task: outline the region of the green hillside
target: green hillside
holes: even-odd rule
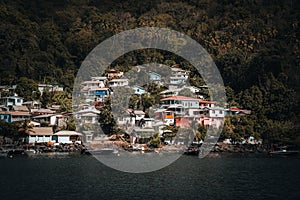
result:
[[[299,79],[300,53],[300,2],[295,0],[276,0],[272,1],[254,0],[237,1],[229,0],[194,0],[180,1],[176,0],[128,1],[104,0],[80,0],[76,1],[66,0],[54,0],[48,1],[40,0],[20,1],[0,0],[0,50],[0,85],[10,85],[17,84],[22,76],[33,80],[38,83],[62,84],[71,90],[76,73],[84,59],[95,46],[105,39],[124,30],[146,26],[166,27],[188,35],[197,41],[210,53],[219,69],[226,85],[229,105],[237,106],[252,110],[252,115],[244,119],[244,122],[234,127],[235,131],[240,134],[258,133],[262,138],[269,137],[269,133],[278,141],[300,141],[299,112],[300,83]],[[137,57],[132,53],[130,63],[126,56],[114,64],[124,67],[132,66],[143,63],[146,59],[141,52]],[[158,51],[154,52],[159,61],[166,64],[184,62],[178,58],[170,56]],[[228,123],[225,127],[231,130],[232,123]]]

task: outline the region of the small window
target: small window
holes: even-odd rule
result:
[[[212,113],[215,114],[215,110],[212,110]]]
[[[219,110],[219,114],[222,114],[224,112],[220,111]]]

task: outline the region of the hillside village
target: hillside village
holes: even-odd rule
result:
[[[98,141],[120,137],[130,146],[137,144],[151,144],[155,147],[161,146],[161,144],[170,145],[189,145],[189,142],[201,143],[205,136],[207,128],[219,128],[223,126],[224,116],[237,116],[238,118],[245,115],[249,115],[252,111],[234,107],[220,107],[215,102],[207,100],[207,86],[196,87],[187,85],[189,77],[189,71],[182,69],[178,64],[171,67],[171,75],[167,83],[163,83],[162,77],[159,73],[152,71],[147,72],[149,83],[152,87],[151,92],[147,85],[130,85],[130,80],[124,76],[124,72],[113,69],[107,70],[103,76],[97,77],[93,77],[89,80],[81,82],[81,89],[75,93],[80,99],[80,103],[73,105],[73,112],[61,112],[61,105],[54,105],[48,106],[44,105],[39,101],[24,101],[23,97],[17,95],[14,90],[15,86],[7,88],[2,87],[2,91],[7,90],[10,95],[1,97],[1,104],[0,119],[6,123],[25,122],[27,127],[26,138],[23,142],[31,144],[57,143],[64,144],[71,144],[84,142],[86,144],[97,144]],[[106,123],[107,109],[111,106],[107,104],[117,91],[123,91],[121,98],[124,96],[131,96],[128,107],[121,106],[121,110],[117,110],[118,113],[112,113],[115,117],[112,122]],[[64,92],[64,88],[58,85],[44,84],[38,84],[38,89],[41,94],[47,90],[47,92],[56,93]],[[198,132],[194,134],[192,138],[185,136],[178,132],[178,128],[183,129],[195,128]],[[145,105],[143,101],[150,101],[150,103]],[[155,137],[159,143],[154,143]],[[229,137],[226,142],[231,142]]]

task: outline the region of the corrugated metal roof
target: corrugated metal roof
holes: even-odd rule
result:
[[[72,136],[77,135],[78,136],[82,136],[82,134],[74,131],[67,131],[63,130],[65,131],[60,131],[54,134],[54,135],[61,136]]]
[[[32,131],[29,132],[29,135],[42,135],[40,136],[45,135],[53,135],[53,132],[52,127],[33,127]]]
[[[172,97],[168,97],[160,100],[163,100],[161,101],[170,100],[194,100],[198,101],[200,100],[195,98],[183,96],[170,96]]]

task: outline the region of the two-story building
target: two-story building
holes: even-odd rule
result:
[[[94,106],[90,106],[88,107],[83,107],[83,109],[76,112],[74,114],[76,118],[80,123],[81,125],[86,124],[99,124],[98,119],[100,112],[101,111],[97,110]]]
[[[0,104],[5,106],[7,107],[18,106],[22,106],[23,102],[23,98],[18,96],[17,94],[13,94],[7,97],[1,97],[0,102]]]

